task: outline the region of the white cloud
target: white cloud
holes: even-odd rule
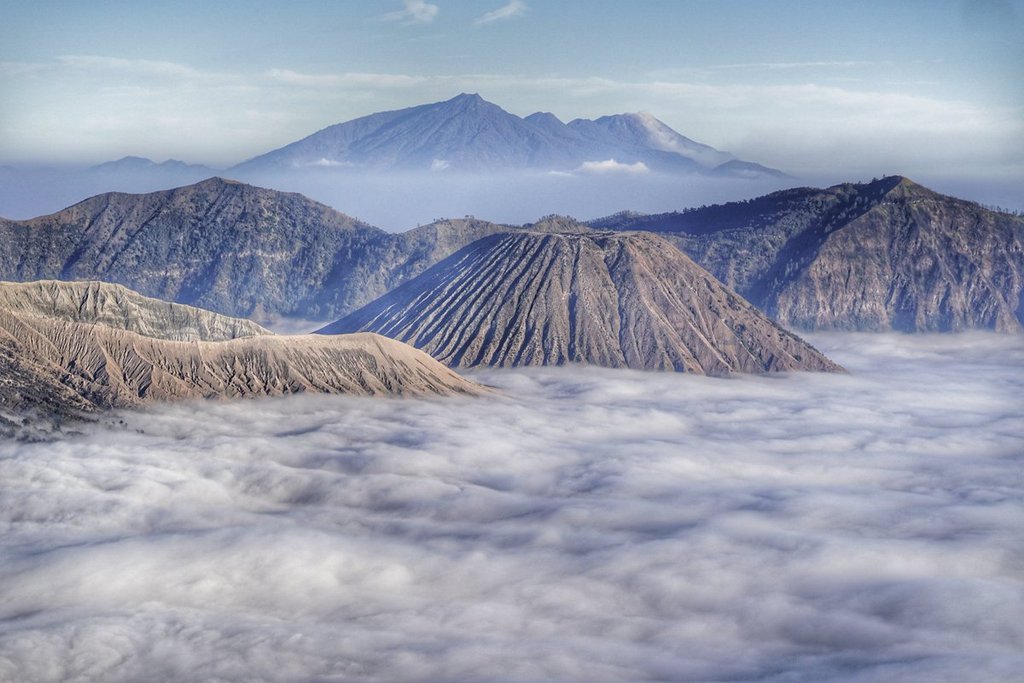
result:
[[[68,67],[94,72],[115,71],[145,77],[167,77],[192,79],[210,75],[187,65],[173,62],[141,59],[128,59],[94,55],[64,55],[54,58],[58,63]]]
[[[352,166],[351,162],[334,160],[323,157],[318,160],[304,165],[309,166],[325,168],[340,168]]]
[[[1024,437],[1024,337],[980,335],[817,335],[811,339],[852,371],[848,376],[813,375],[718,380],[672,374],[568,368],[480,372],[505,395],[487,400],[395,401],[303,396],[280,400],[187,404],[119,415],[127,424],[92,427],[58,442],[0,446],[0,680],[69,680],[412,680],[603,681],[813,680],[834,683],[937,680],[1012,681],[1020,672],[1022,626],[1020,442]]]
[[[424,77],[399,74],[350,72],[335,74],[308,74],[286,69],[273,68],[267,71],[266,75],[271,79],[278,82],[309,87],[337,88],[342,87],[359,87],[382,88],[406,87],[424,84],[428,79]]]
[[[439,12],[439,6],[429,3],[424,0],[403,0],[404,9],[392,12],[382,15],[381,19],[388,21],[404,21],[408,23],[416,23],[423,24],[430,23],[435,19]]]
[[[709,69],[722,70],[736,69],[745,70],[780,70],[803,69],[834,68],[855,68],[892,65],[890,61],[845,60],[843,61],[813,61],[737,63],[713,65],[705,67]]]
[[[474,22],[478,25],[483,25],[516,17],[521,16],[527,11],[527,4],[522,0],[511,0],[506,5],[484,14],[478,17]]]
[[[613,159],[598,161],[586,161],[579,166],[576,171],[582,173],[597,173],[601,174],[610,173],[617,173],[638,174],[647,173],[651,170],[643,162],[627,163],[621,163]]]

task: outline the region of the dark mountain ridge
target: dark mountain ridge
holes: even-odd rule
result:
[[[122,284],[149,296],[191,304],[231,314],[250,315],[282,311],[315,317],[359,302],[348,300],[366,287],[386,288],[383,274],[371,271],[368,256],[387,249],[387,233],[296,194],[275,192],[215,177],[183,188],[140,195],[113,193],[94,197],[52,215],[25,221],[0,224],[5,247],[0,254],[0,278],[10,280],[62,279],[96,279]]]
[[[147,296],[199,306],[226,314],[264,319],[285,316],[324,320],[340,316],[380,295],[477,238],[509,227],[472,219],[443,220],[400,234],[386,232],[295,193],[278,192],[220,178],[210,178],[194,185],[146,194],[109,193],[93,197],[56,213],[24,221],[0,220],[0,280],[100,280],[124,285]]]
[[[526,229],[547,233],[582,232],[588,228],[572,218],[549,216],[531,226],[506,226],[472,218],[441,220],[401,234],[385,232],[297,194],[272,191],[214,177],[194,185],[142,195],[111,193],[97,196],[56,213],[24,221],[0,221],[0,280],[101,280],[122,284],[145,295],[266,321],[282,316],[319,320],[337,319],[382,295],[478,239],[501,232]],[[930,191],[900,176],[867,183],[785,190],[746,201],[659,215],[621,214],[591,222],[596,228],[655,231],[679,247],[714,276],[785,325],[809,329],[937,331],[968,329],[1022,330],[1024,219]]]
[[[664,235],[720,279],[784,324],[804,329],[835,329],[929,331],[985,329],[1009,332],[1024,330],[1024,218],[986,209],[976,203],[942,195],[899,175],[859,184],[847,183],[823,189],[793,188],[746,201],[658,215],[618,215],[591,222],[596,226],[611,229],[649,230]]]

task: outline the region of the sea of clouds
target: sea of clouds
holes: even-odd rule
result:
[[[976,334],[943,336],[815,335],[812,341],[849,369],[851,374],[722,379],[589,368],[482,371],[473,377],[501,388],[501,395],[485,399],[381,400],[310,396],[229,403],[192,403],[124,414],[52,443],[0,445],[0,681],[642,681],[984,682],[1019,680],[1024,664],[1024,337]]]

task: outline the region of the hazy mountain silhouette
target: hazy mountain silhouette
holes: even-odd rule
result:
[[[637,169],[722,175],[782,175],[778,171],[744,161],[740,167],[732,155],[686,138],[647,113],[606,116],[593,121],[579,118],[565,125],[552,114],[539,112],[521,119],[475,94],[463,94],[449,100],[365,116],[326,128],[300,140],[247,161],[233,168],[232,172],[246,173],[322,167],[382,170],[463,171],[579,170],[589,163],[612,162]]]

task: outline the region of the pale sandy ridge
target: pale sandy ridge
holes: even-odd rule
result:
[[[203,309],[144,296],[124,286],[92,280],[71,282],[52,280],[40,280],[25,283],[0,282],[0,308],[13,312],[28,313],[63,320],[96,324],[137,333],[144,336],[177,341],[219,341],[273,333],[248,319],[213,314]]]
[[[0,284],[0,408],[15,412],[27,408],[58,414],[70,411],[138,406],[157,401],[275,396],[305,392],[338,393],[369,396],[421,396],[483,393],[486,389],[466,380],[417,349],[370,333],[330,338],[312,335],[276,336],[253,324],[185,306],[175,305],[171,319],[187,322],[183,332],[161,322],[157,314],[166,310],[168,303],[144,298],[126,289],[100,283],[48,283],[21,285]],[[94,316],[121,327],[86,322]],[[139,317],[121,315],[142,307]],[[249,334],[227,340],[231,334]],[[166,339],[161,336],[186,337],[182,339]]]

